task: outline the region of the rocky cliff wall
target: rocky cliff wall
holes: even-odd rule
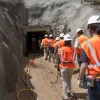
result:
[[[26,11],[23,4],[20,0],[0,0],[0,100],[13,100],[9,95],[9,93],[14,91],[16,88],[16,84],[21,65],[23,57],[23,37],[22,39],[23,33],[22,26],[27,23],[27,17]],[[23,16],[25,16],[26,14],[26,17]],[[24,22],[25,19],[25,23]]]
[[[72,34],[70,35],[74,38],[72,39],[76,38],[76,34],[75,33],[77,28],[79,28],[79,27],[84,29],[85,30],[85,34],[87,35],[87,31],[88,32],[86,27],[87,21],[90,16],[94,14],[96,14],[100,15],[100,12],[97,6],[92,3],[94,2],[82,2],[82,4],[81,5],[81,0],[39,0],[41,1],[35,0],[23,0],[24,3],[26,8],[28,9],[29,13],[29,25],[41,25],[50,24],[53,30],[54,34],[56,34],[56,35],[63,31],[66,33]],[[89,37],[89,34],[88,35]]]

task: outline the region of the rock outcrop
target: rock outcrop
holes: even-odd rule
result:
[[[28,11],[26,10],[23,4],[20,0],[0,0],[0,100],[13,100],[9,95],[9,93],[14,91],[16,88],[16,84],[21,65],[23,56],[23,31],[22,26],[27,24],[27,20],[28,16],[26,12]]]
[[[35,0],[23,0],[24,3],[26,8],[28,9],[29,13],[29,25],[47,25],[47,24],[51,25],[52,29],[53,29],[53,33],[57,35],[61,32],[63,31],[63,32],[71,34],[71,35],[74,39],[76,35],[75,36],[76,29],[80,27],[81,28],[83,28],[85,33],[87,33],[87,29],[86,27],[87,21],[90,16],[94,14],[96,14],[100,15],[100,11],[99,11],[97,6],[91,4],[93,3],[89,2],[82,2],[82,4],[81,5],[81,0],[39,0],[41,1]],[[84,1],[86,0],[82,0]]]

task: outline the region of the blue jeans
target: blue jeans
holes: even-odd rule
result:
[[[89,100],[100,100],[100,81],[96,82],[95,80],[94,85],[94,87],[89,87],[88,85],[88,92]]]

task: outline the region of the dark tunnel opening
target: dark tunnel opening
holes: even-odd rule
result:
[[[40,46],[40,43],[44,37],[45,34],[49,34],[45,31],[41,31],[39,32],[27,32],[27,53],[30,54],[43,54],[43,47],[41,50]]]

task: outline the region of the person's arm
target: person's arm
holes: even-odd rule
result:
[[[78,49],[80,44],[79,41],[80,40],[76,40],[74,44],[74,48]]]

